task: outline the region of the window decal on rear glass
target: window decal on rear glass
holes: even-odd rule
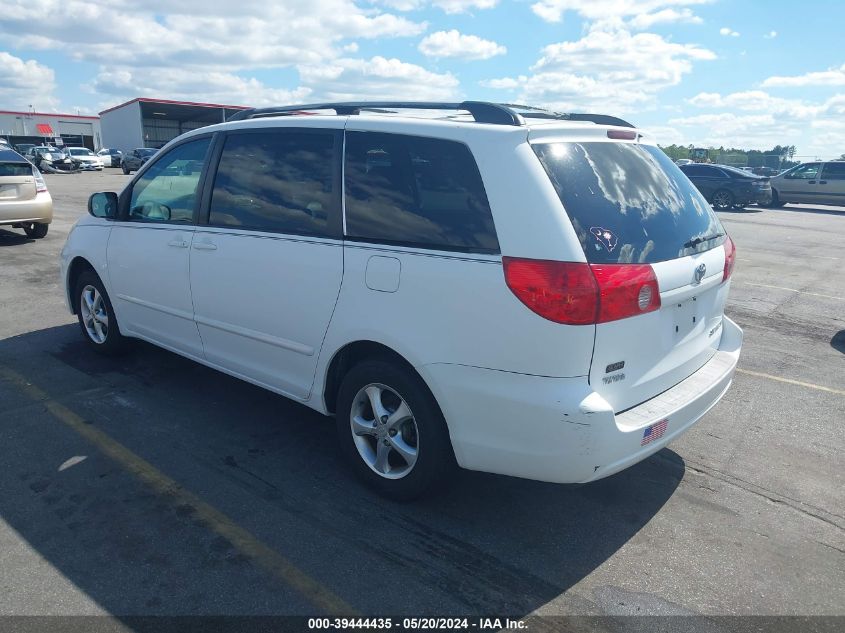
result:
[[[591,227],[590,231],[597,240],[611,253],[617,245],[619,239],[611,231],[602,227]]]

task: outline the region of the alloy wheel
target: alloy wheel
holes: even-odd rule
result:
[[[732,204],[732,197],[729,192],[725,191],[718,191],[714,196],[713,201],[713,205],[718,208],[722,209],[730,207]]]
[[[80,299],[80,311],[86,332],[92,341],[98,344],[104,344],[108,337],[109,319],[108,310],[104,299],[96,287],[92,285],[86,285],[82,291]]]
[[[374,383],[360,389],[353,400],[350,412],[350,422],[353,439],[361,459],[378,475],[387,479],[399,479],[407,475],[412,471],[417,460],[419,449],[419,436],[416,422],[409,406],[399,394],[386,385]]]

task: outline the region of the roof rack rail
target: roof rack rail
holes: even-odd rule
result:
[[[405,102],[375,101],[373,102],[334,102],[260,108],[240,111],[227,120],[234,121],[273,116],[291,115],[313,110],[333,110],[339,115],[355,115],[363,111],[378,111],[406,109],[431,110],[464,110],[469,112],[478,123],[519,126],[524,124],[522,117],[509,107],[490,102],[468,101],[455,103],[437,102]]]
[[[573,121],[589,121],[601,125],[611,125],[625,127],[635,128],[636,126],[627,121],[617,117],[602,114],[582,113],[569,113],[567,119]]]

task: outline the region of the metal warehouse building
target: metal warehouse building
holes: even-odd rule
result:
[[[0,135],[14,145],[25,143],[40,144],[62,144],[68,146],[84,146],[94,150],[102,147],[102,140],[99,117],[67,114],[8,111],[0,111]]]
[[[104,147],[115,148],[124,152],[141,147],[160,148],[168,142],[185,132],[209,125],[224,122],[230,116],[248,107],[241,106],[199,103],[143,98],[139,97],[101,112],[100,117]]]

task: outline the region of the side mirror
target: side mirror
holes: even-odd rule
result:
[[[117,218],[118,202],[118,197],[116,193],[112,192],[99,192],[91,195],[88,202],[88,211],[92,216],[100,218],[113,219]]]

